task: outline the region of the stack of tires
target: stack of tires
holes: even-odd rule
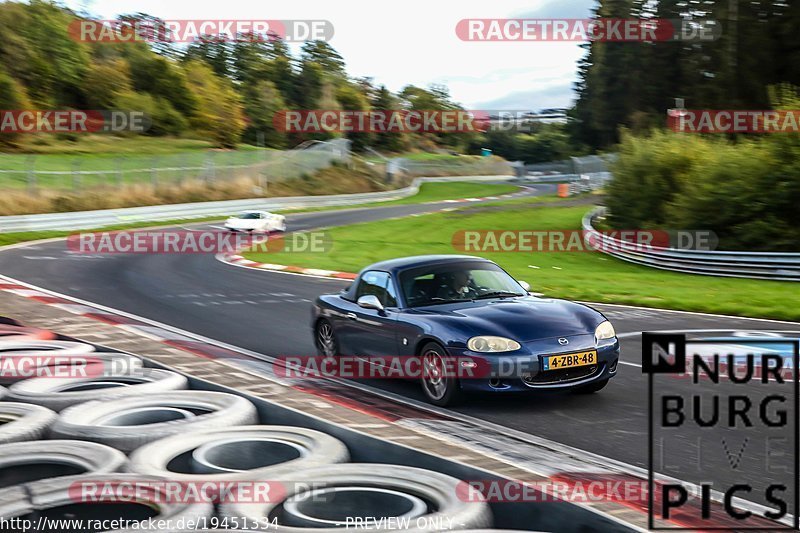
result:
[[[459,498],[459,480],[437,472],[400,465],[349,463],[350,453],[343,442],[325,433],[304,428],[263,424],[252,401],[234,394],[189,389],[189,381],[179,373],[145,367],[141,359],[129,354],[97,352],[91,345],[39,337],[31,330],[14,337],[0,328],[0,365],[31,354],[69,355],[88,370],[79,377],[35,377],[27,380],[0,372],[0,515],[4,520],[70,517],[74,519],[116,518],[138,523],[135,528],[116,527],[116,531],[181,531],[210,529],[269,530],[295,532],[343,531],[354,528],[402,531],[477,530],[491,526],[492,517],[487,503]],[[215,486],[214,498],[187,497],[187,487],[202,487]],[[260,493],[224,492],[219,488],[233,484],[264,487]],[[36,364],[50,364],[47,358],[39,358]]]

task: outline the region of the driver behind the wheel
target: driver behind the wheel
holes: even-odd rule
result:
[[[448,300],[460,300],[473,298],[478,295],[475,290],[470,286],[470,274],[466,271],[457,271],[452,273],[446,283],[440,286],[437,292],[437,298]]]

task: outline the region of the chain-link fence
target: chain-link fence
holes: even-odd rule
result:
[[[594,191],[603,188],[613,176],[610,171],[612,163],[617,159],[617,154],[605,154],[600,156],[595,155],[582,157],[575,157],[571,158],[574,171],[578,179],[569,183],[569,190],[570,194]]]
[[[404,158],[392,159],[387,165],[387,172],[393,175],[402,175],[412,177],[430,176],[434,177],[438,176],[461,175],[465,176],[476,175],[515,175],[515,170],[510,162],[494,157],[483,157],[461,156],[440,161],[434,160],[416,160]]]
[[[574,169],[573,162],[568,159],[567,160],[528,164],[524,164],[524,172],[529,175],[540,175],[563,174],[572,174]]]
[[[283,151],[263,149],[204,151],[149,156],[137,155],[110,157],[97,155],[51,156],[0,154],[0,188],[34,192],[41,190],[78,191],[100,188],[120,188],[136,184],[163,185],[180,183],[186,180],[203,180],[210,182],[242,178],[256,178],[266,183],[299,177],[329,166],[335,161],[346,163],[350,160],[349,142],[345,138],[324,142],[308,142],[294,149]]]
[[[572,167],[572,172],[576,174],[591,174],[609,172],[611,166],[617,159],[617,154],[605,154],[601,155],[593,155],[581,157],[571,157]]]

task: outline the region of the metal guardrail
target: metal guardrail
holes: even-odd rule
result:
[[[513,182],[532,184],[543,184],[547,183],[552,184],[569,184],[569,194],[572,195],[581,193],[594,191],[603,188],[611,178],[610,172],[593,172],[582,174],[562,174],[539,176],[529,176],[517,177]]]
[[[139,222],[155,222],[171,220],[204,218],[216,216],[220,217],[247,210],[271,210],[316,207],[344,206],[383,201],[411,196],[417,193],[421,184],[429,182],[454,181],[506,181],[512,179],[511,175],[493,176],[429,177],[416,178],[410,186],[400,189],[367,193],[315,196],[265,198],[124,208],[92,211],[6,216],[0,217],[0,233],[53,230],[68,231],[99,228],[107,226]]]
[[[617,239],[597,231],[592,224],[595,219],[605,213],[605,208],[599,208],[590,212],[583,218],[582,225],[588,239],[598,243],[601,250],[609,255],[629,262],[666,270],[715,276],[793,281],[800,281],[800,253],[684,250],[651,246],[647,247],[634,243]]]

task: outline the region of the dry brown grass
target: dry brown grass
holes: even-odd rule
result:
[[[149,184],[130,185],[119,188],[98,188],[80,192],[41,191],[35,194],[22,191],[7,190],[0,194],[0,215],[12,215],[54,212],[65,212],[153,205],[282,196],[340,194],[385,190],[389,187],[378,174],[365,165],[357,165],[352,168],[333,166],[311,175],[266,184],[257,177],[241,177],[209,183],[203,180],[189,180],[179,183],[154,186]]]
[[[268,197],[343,194],[379,191],[404,187],[412,181],[412,176],[397,177],[390,183],[386,181],[383,166],[356,161],[351,165],[336,164],[311,174],[306,174],[296,178],[264,182],[263,178],[246,173],[210,182],[200,179],[157,185],[147,183],[133,184],[120,187],[99,187],[73,192],[43,189],[35,194],[21,190],[6,189],[0,193],[0,216],[56,212],[68,212],[141,206]],[[421,174],[433,176],[503,173],[508,171],[503,163],[494,162],[484,165],[465,166],[455,165],[451,168],[430,169]]]

